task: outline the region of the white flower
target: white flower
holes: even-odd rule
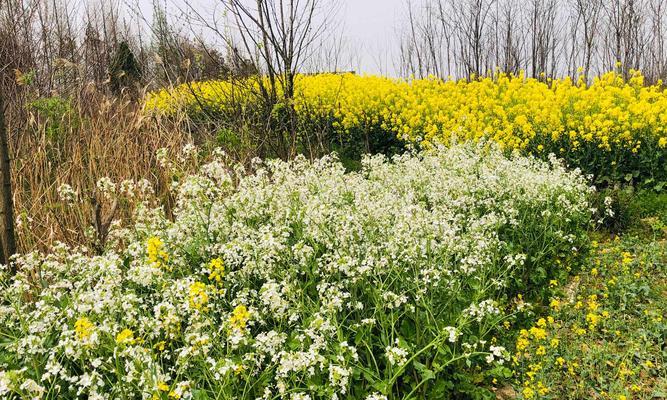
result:
[[[20,385],[19,390],[26,391],[36,398],[41,398],[45,391],[45,387],[41,386],[31,379],[27,379]]]
[[[263,332],[259,334],[255,337],[254,347],[256,348],[259,353],[267,354],[272,357],[279,353],[287,337],[286,333],[279,333],[273,330],[268,332]]]
[[[168,149],[166,148],[159,148],[156,152],[156,158],[157,160],[159,165],[164,168],[167,168],[171,166],[171,164],[169,160],[169,156]]]
[[[351,372],[349,369],[336,365],[329,365],[329,378],[330,384],[336,388],[340,393],[345,394],[347,390],[349,379]]]
[[[63,183],[57,188],[59,199],[66,204],[72,204],[76,201],[78,197],[78,193],[68,184]]]
[[[386,396],[376,392],[369,395],[364,399],[367,400],[387,400],[387,398]]]
[[[5,371],[0,370],[0,396],[7,394],[11,389],[10,384],[11,386],[11,382]]]
[[[501,312],[497,307],[495,301],[489,299],[483,301],[478,304],[471,304],[468,308],[463,311],[464,314],[469,316],[480,322],[486,317],[490,315],[497,315]]]
[[[458,340],[457,339],[461,334],[458,330],[457,328],[449,326],[448,326],[443,329],[447,332],[448,332],[448,340],[450,343],[454,343]]]
[[[502,346],[497,346],[491,345],[489,349],[490,353],[486,357],[485,359],[488,364],[493,363],[497,359],[497,364],[502,364],[509,359],[509,355],[507,353],[506,349]]]
[[[36,251],[15,257],[18,271],[39,271],[43,282],[36,291],[33,274],[19,273],[10,278],[1,267],[0,334],[9,332],[17,338],[1,352],[8,365],[35,365],[40,368],[0,373],[0,397],[22,383],[38,397],[41,385],[60,385],[95,400],[124,389],[128,398],[139,398],[166,386],[183,399],[191,395],[188,371],[199,371],[197,363],[203,362],[213,387],[222,381],[232,384],[261,377],[270,382],[263,398],[329,394],[330,398],[346,398],[352,385],[367,385],[366,377],[352,375],[350,366],[373,359],[397,369],[406,365],[412,354],[434,340],[447,341],[461,355],[488,353],[488,362],[503,362],[508,354],[500,344],[486,349],[488,337],[467,338],[468,324],[473,332],[488,317],[499,320],[506,305],[491,299],[502,299],[516,269],[534,256],[534,250],[509,241],[522,233],[521,221],[549,225],[535,227],[558,248],[582,248],[577,229],[587,227],[590,212],[588,183],[578,174],[528,158],[507,158],[499,151],[457,146],[450,149],[416,154],[365,157],[361,172],[348,173],[333,155],[312,162],[300,157],[290,162],[271,160],[253,164],[254,174],[227,164],[226,156],[218,156],[194,175],[179,174],[172,219],[143,201],[136,207],[135,222],[111,230],[116,247],[100,255],[58,244],[47,255]],[[411,322],[419,326],[441,316],[459,324],[392,343],[385,342],[387,335]],[[125,181],[116,186],[105,178],[98,186],[108,194],[143,197],[153,191],[147,183]],[[194,283],[206,292],[206,307],[195,312],[190,302]],[[128,328],[137,342],[101,345]],[[214,259],[225,260],[216,280],[206,266]],[[355,346],[357,334],[372,343],[389,344],[384,348]],[[471,304],[457,315],[451,304]],[[383,395],[372,393],[366,400],[386,400]],[[160,263],[147,260],[149,241],[153,255]],[[435,356],[428,347],[424,357]],[[64,357],[81,363],[62,362]],[[159,157],[167,162],[165,149]]]
[[[111,198],[115,195],[116,191],[116,186],[114,182],[108,177],[103,177],[98,180],[96,184],[98,191],[106,198]]]
[[[290,304],[282,298],[281,288],[279,284],[275,282],[271,281],[264,284],[260,290],[260,298],[262,302],[275,316],[280,317],[285,314]]]
[[[392,346],[387,346],[385,349],[385,355],[388,361],[392,365],[401,366],[405,364],[409,355],[408,351],[400,347]]]
[[[189,143],[182,147],[181,152],[182,156],[185,158],[189,158],[196,154],[197,150],[197,148],[194,144],[190,143]]]

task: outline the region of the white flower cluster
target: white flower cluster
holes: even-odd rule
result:
[[[486,362],[490,364],[496,362],[501,365],[510,358],[508,353],[503,346],[495,346],[491,345],[489,349],[489,354],[485,357]]]
[[[165,218],[159,209],[138,208],[134,229],[125,229],[127,248],[97,256],[58,245],[50,254],[30,253],[16,259],[18,274],[10,279],[7,270],[0,271],[1,298],[0,315],[0,396],[35,398],[194,398],[279,399],[340,398],[381,400],[391,393],[411,392],[410,379],[398,379],[400,374],[419,375],[411,369],[426,365],[455,365],[447,356],[470,355],[464,362],[480,365],[506,359],[503,346],[483,347],[511,304],[504,304],[508,291],[529,289],[532,268],[546,268],[540,275],[547,279],[564,249],[580,246],[580,235],[590,220],[589,185],[579,173],[566,171],[563,166],[520,157],[506,157],[497,150],[471,146],[460,146],[445,150],[399,156],[390,160],[380,156],[366,158],[360,172],[349,172],[335,159],[254,162],[255,173],[248,175],[240,168],[226,168],[219,159],[201,169],[201,173],[179,180],[174,221]],[[101,179],[99,189],[107,193],[128,191],[130,187]],[[436,370],[419,391],[425,391],[446,371]],[[76,193],[63,187],[63,197],[72,200]],[[553,250],[544,250],[542,243],[553,243]],[[195,157],[190,147],[183,154]]]
[[[407,350],[402,348],[398,346],[398,339],[396,342],[396,346],[387,346],[385,350],[385,355],[390,365],[400,367],[404,365],[407,361],[409,354]]]

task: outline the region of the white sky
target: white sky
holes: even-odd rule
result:
[[[404,7],[404,0],[344,0],[344,9],[341,13],[346,29],[346,35],[352,43],[358,43],[362,48],[358,50],[361,57],[360,68],[362,73],[392,73],[394,69],[395,55],[398,51],[398,38]]]
[[[358,73],[395,75],[395,63],[399,48],[398,37],[406,5],[404,0],[337,0],[341,7],[336,14],[335,18],[336,26],[341,31],[348,45],[347,51],[352,54],[351,60],[352,64],[349,68],[355,69]],[[170,9],[174,5],[184,11],[188,7],[183,7],[184,1],[203,15],[210,15],[214,13],[222,13],[222,9],[219,4],[219,0],[166,0]],[[153,0],[137,0],[145,16],[149,15]],[[187,29],[190,27],[180,26]],[[173,10],[174,15],[178,14]]]

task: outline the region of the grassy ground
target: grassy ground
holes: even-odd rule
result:
[[[667,398],[667,230],[667,195],[637,194],[628,204],[628,208],[633,214],[623,234],[601,233],[593,234],[593,249],[588,266],[568,282],[551,282],[553,295],[548,306],[537,312],[533,327],[519,332],[514,360],[514,390],[498,390],[498,398],[551,399],[615,399],[619,400]]]

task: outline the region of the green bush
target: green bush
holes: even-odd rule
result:
[[[75,129],[79,126],[80,120],[77,112],[69,99],[57,96],[40,98],[29,103],[28,107],[31,111],[35,112],[39,123],[43,125],[47,138],[53,141],[59,141],[65,136],[68,130]]]

